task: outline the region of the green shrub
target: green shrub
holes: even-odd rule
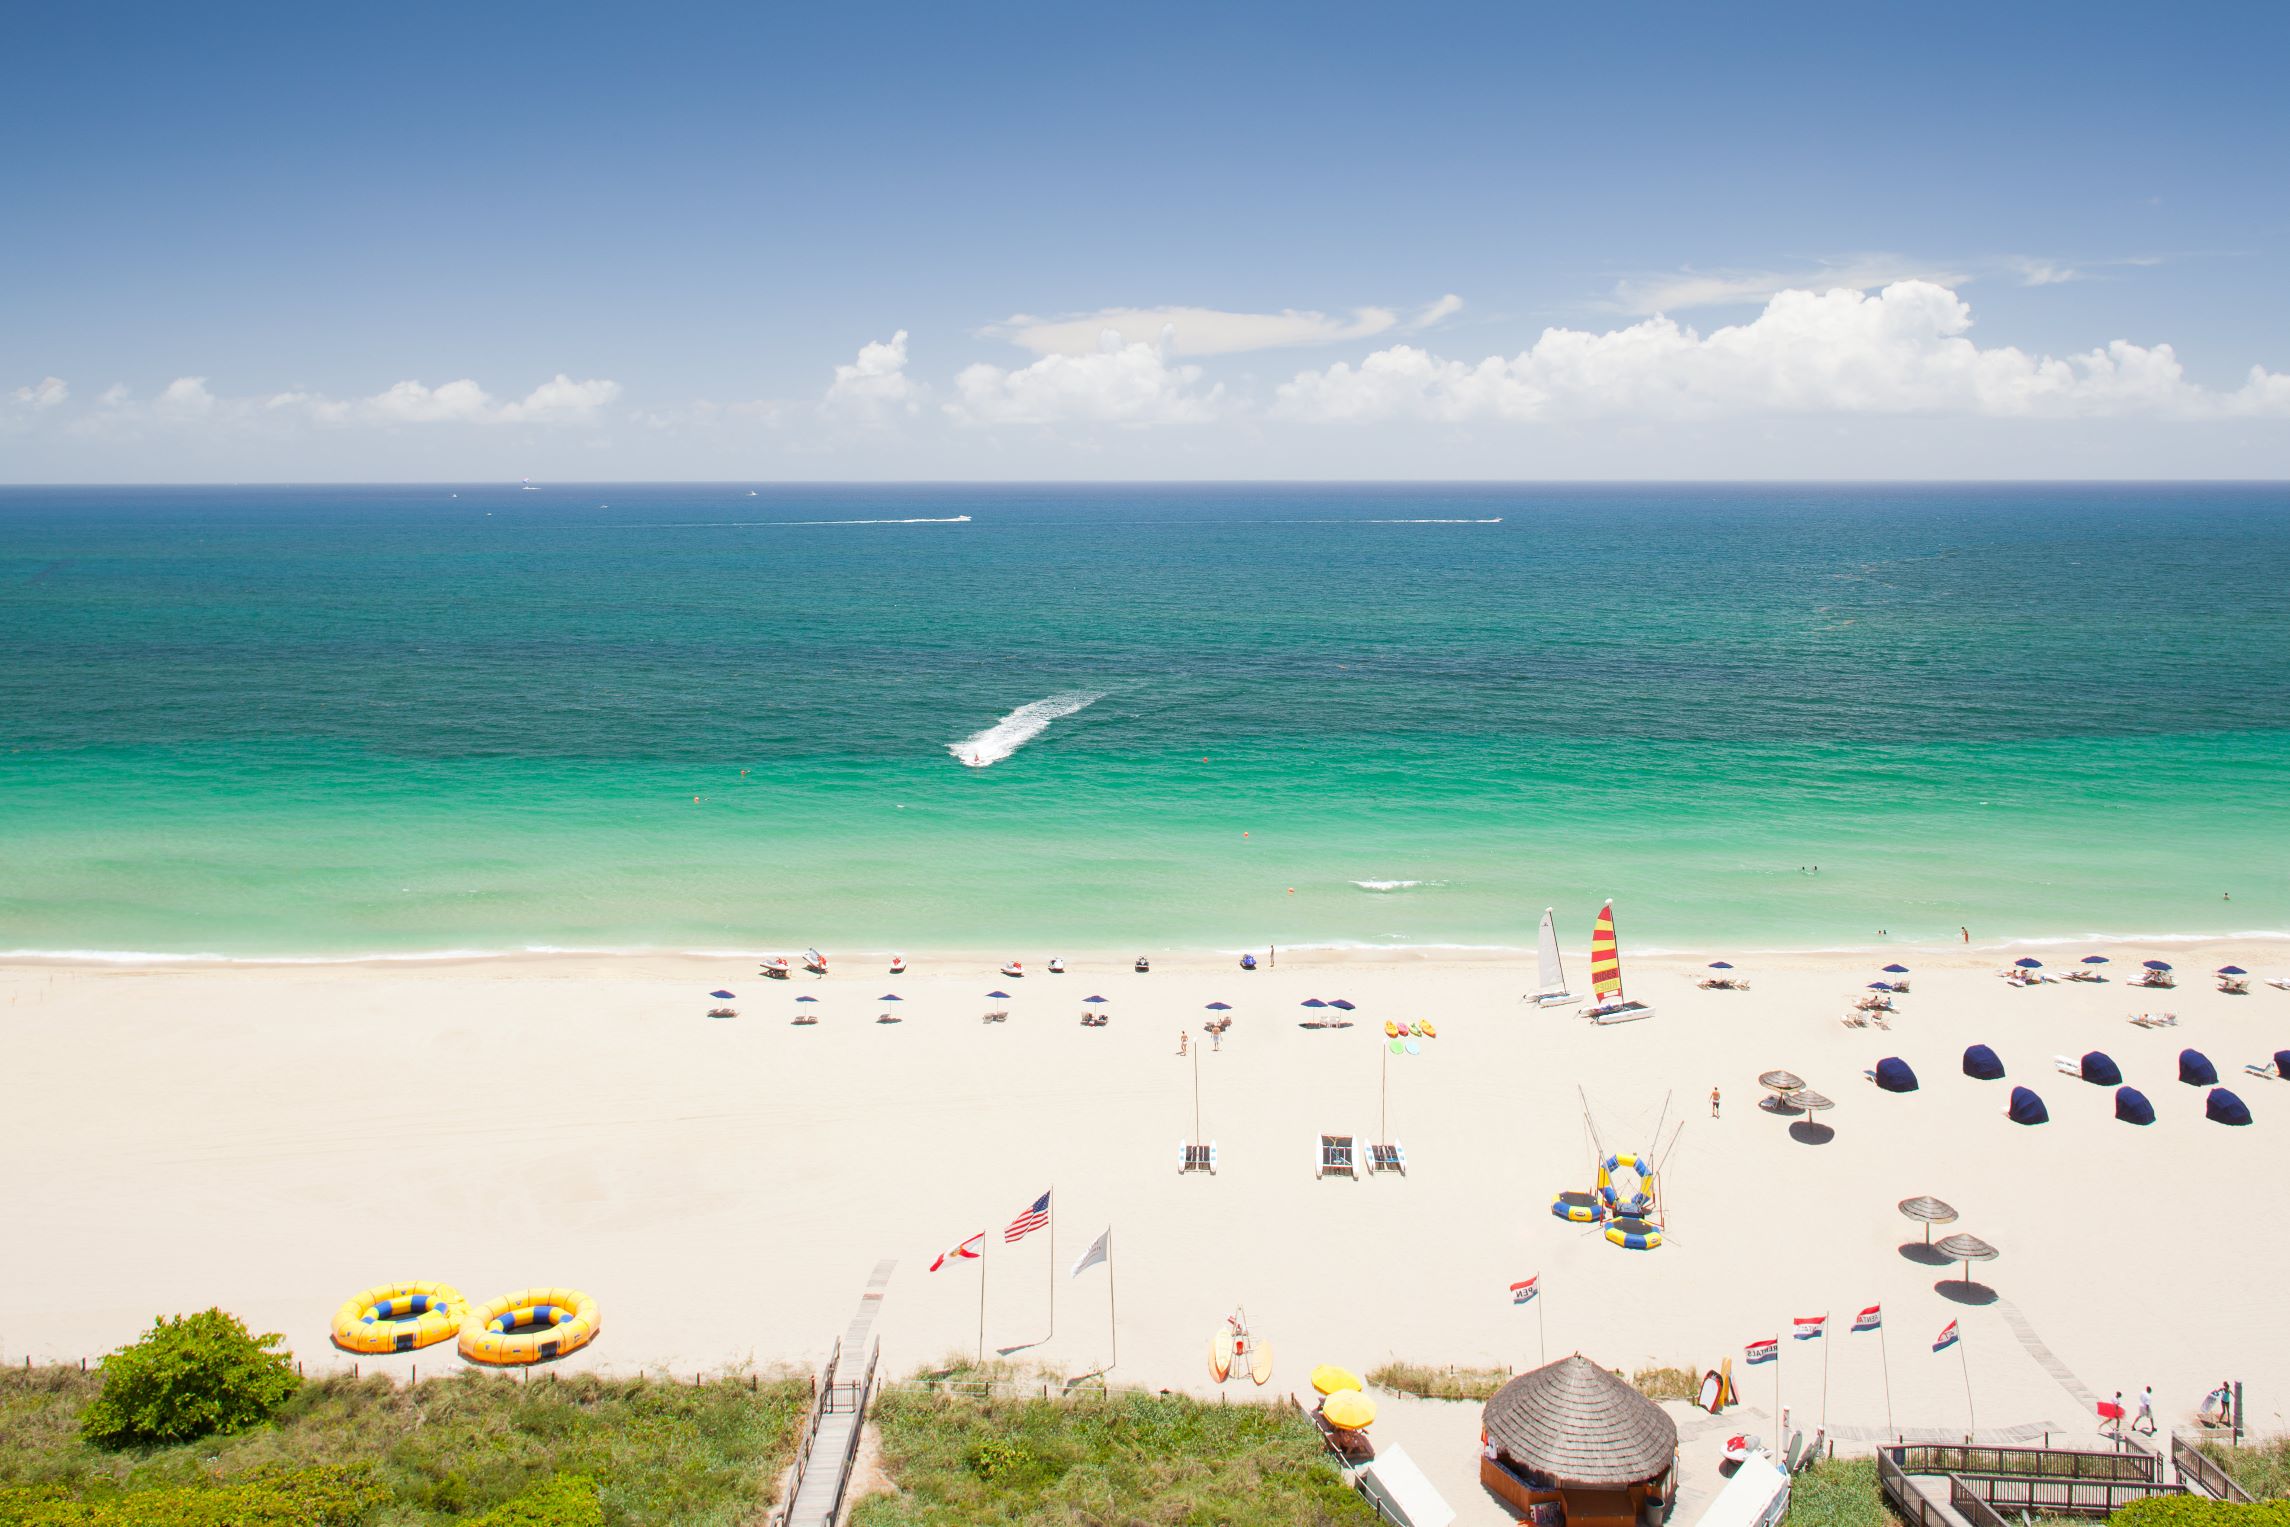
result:
[[[237,1318],[216,1308],[187,1316],[161,1317],[143,1338],[104,1359],[101,1392],[82,1414],[82,1434],[98,1444],[169,1443],[240,1431],[265,1421],[301,1384],[276,1333],[254,1337]]]
[[[1900,1527],[1899,1519],[1890,1510],[1883,1497],[1873,1458],[1825,1459],[1815,1468],[1795,1477],[1785,1527]]]
[[[606,1518],[595,1483],[583,1475],[557,1475],[480,1517],[469,1527],[605,1527]]]
[[[1513,1376],[1507,1368],[1478,1368],[1391,1362],[1369,1371],[1366,1377],[1371,1386],[1431,1399],[1482,1401],[1489,1399]]]
[[[370,1467],[325,1465],[306,1469],[258,1469],[227,1483],[201,1482],[79,1498],[58,1486],[0,1490],[0,1521],[19,1527],[357,1527],[389,1494]],[[586,1527],[581,1519],[566,1517],[567,1527]]]
[[[2117,1510],[2109,1518],[2109,1527],[2290,1527],[2290,1501],[2270,1500],[2248,1505],[2235,1504],[2193,1495],[2151,1497],[2133,1502]]]

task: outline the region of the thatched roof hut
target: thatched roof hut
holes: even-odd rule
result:
[[[1561,1487],[1616,1488],[1652,1482],[1671,1468],[1677,1448],[1677,1429],[1670,1416],[1613,1373],[1577,1354],[1512,1379],[1483,1408],[1483,1424],[1488,1440],[1514,1466],[1542,1477]]]

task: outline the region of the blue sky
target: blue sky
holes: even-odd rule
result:
[[[17,7],[1,62],[0,480],[1281,476],[2274,476],[2290,468],[2290,307],[2282,300],[2290,121],[2278,95],[2290,10],[2267,6],[1492,6],[454,7]]]

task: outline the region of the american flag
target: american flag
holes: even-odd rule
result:
[[[1515,1305],[1528,1303],[1538,1296],[1539,1275],[1534,1275],[1523,1281],[1510,1284],[1511,1299]]]
[[[1745,1355],[1747,1363],[1754,1364],[1777,1361],[1779,1354],[1777,1338],[1770,1338],[1746,1344]]]
[[[1027,1235],[1048,1225],[1051,1193],[1046,1191],[1007,1226],[1004,1232],[1005,1243],[1015,1243]]]
[[[1853,1322],[1852,1329],[1853,1333],[1862,1333],[1880,1330],[1882,1326],[1881,1306],[1870,1306],[1860,1312]]]
[[[1793,1335],[1796,1340],[1822,1339],[1825,1335],[1827,1314],[1817,1316],[1809,1317],[1795,1317]]]

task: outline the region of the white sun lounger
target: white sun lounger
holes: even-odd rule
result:
[[[1218,1149],[1214,1140],[1204,1143],[1180,1142],[1180,1174],[1199,1173],[1216,1175],[1218,1165]]]
[[[1408,1171],[1404,1143],[1395,1140],[1387,1143],[1372,1143],[1368,1145],[1368,1170],[1372,1173],[1394,1173],[1404,1177]]]

